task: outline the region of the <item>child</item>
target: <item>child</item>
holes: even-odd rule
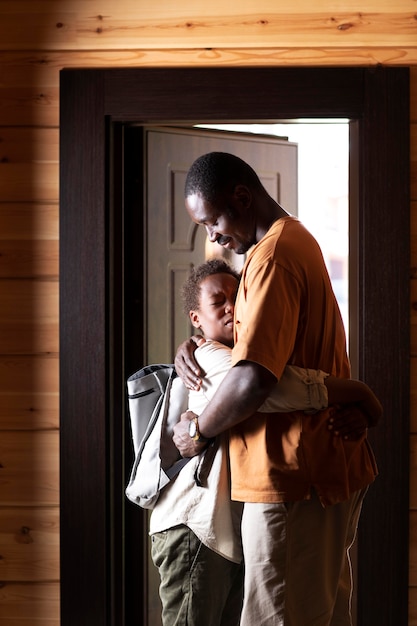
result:
[[[161,577],[160,595],[163,607],[162,617],[164,626],[189,623],[211,626],[239,624],[242,595],[243,571],[240,538],[241,503],[230,501],[230,493],[227,433],[208,444],[204,453],[191,459],[176,478],[162,491],[151,516],[152,557]],[[204,333],[205,341],[201,339],[194,355],[204,373],[200,391],[189,391],[189,409],[199,415],[213,395],[230,367],[233,332],[234,303],[239,283],[239,274],[224,261],[215,258],[194,269],[183,287],[184,310],[194,326]],[[380,405],[367,386],[357,381],[335,379],[320,371],[287,366],[283,376],[261,408],[261,412],[317,411],[335,403],[358,401],[369,413],[380,411]]]

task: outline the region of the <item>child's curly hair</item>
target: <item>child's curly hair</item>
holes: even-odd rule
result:
[[[239,282],[240,278],[239,272],[222,259],[215,258],[207,261],[192,269],[189,276],[182,287],[181,294],[184,312],[187,316],[191,310],[199,310],[201,290],[200,287],[202,281],[208,276],[221,273],[230,274]]]

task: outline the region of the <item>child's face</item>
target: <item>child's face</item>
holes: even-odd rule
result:
[[[200,284],[200,292],[199,311],[190,311],[190,318],[193,326],[200,329],[204,334],[207,339],[215,340],[225,344],[232,348],[233,344],[233,327],[234,305],[238,287],[238,280],[230,274],[222,273],[207,276]]]

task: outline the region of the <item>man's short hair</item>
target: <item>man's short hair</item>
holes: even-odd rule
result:
[[[209,276],[217,274],[229,274],[235,278],[239,283],[240,277],[240,273],[225,261],[216,257],[207,261],[192,269],[189,276],[182,287],[181,294],[184,313],[188,316],[189,312],[199,310],[200,305],[201,285],[202,281]]]
[[[258,188],[263,187],[258,176],[251,166],[235,155],[223,152],[212,152],[201,156],[194,161],[187,174],[185,185],[185,197],[195,194],[200,194],[208,203],[213,203],[219,195],[225,192],[231,192],[237,184],[244,184],[251,188]]]

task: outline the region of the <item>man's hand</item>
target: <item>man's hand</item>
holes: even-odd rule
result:
[[[201,371],[194,357],[194,352],[198,346],[205,342],[204,337],[197,335],[183,342],[177,349],[174,363],[176,372],[184,384],[188,389],[199,390],[201,385]]]
[[[192,439],[189,434],[189,422],[195,417],[199,417],[191,411],[187,411],[181,415],[181,419],[174,427],[174,431],[173,440],[182,457],[187,457],[185,458],[196,456],[202,452],[207,444],[207,442],[197,442]]]

